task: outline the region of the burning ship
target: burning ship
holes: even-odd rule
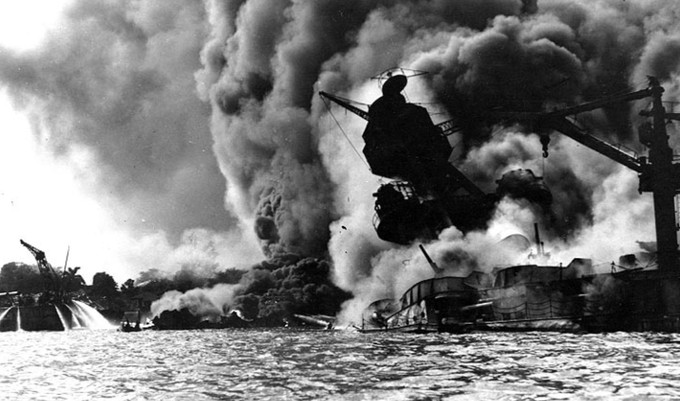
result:
[[[414,284],[399,300],[385,299],[375,301],[364,312],[361,330],[442,331],[458,331],[472,329],[505,330],[531,330],[644,331],[648,330],[680,332],[680,284],[675,196],[680,187],[680,171],[668,142],[666,122],[680,119],[680,114],[666,112],[662,100],[664,90],[656,79],[650,77],[648,88],[546,112],[525,112],[489,111],[486,116],[501,124],[519,124],[540,135],[544,158],[548,156],[549,134],[560,133],[639,174],[639,193],[649,192],[653,194],[656,249],[651,253],[623,256],[609,273],[595,273],[591,259],[578,258],[565,265],[549,265],[536,229],[536,251],[532,263],[499,268],[491,274],[476,272],[464,277],[448,277],[426,256],[434,270],[435,277]],[[448,161],[452,149],[446,137],[462,128],[454,119],[434,125],[425,108],[405,101],[402,92],[410,75],[389,71],[380,76],[383,95],[365,111],[346,99],[324,92],[319,95],[326,101],[335,103],[368,121],[363,137],[365,144],[363,152],[373,174],[393,180],[376,190],[374,225],[379,238],[402,245],[434,239],[444,228],[454,226],[464,232],[483,228],[498,202],[505,196],[524,199],[540,208],[549,208],[553,196],[545,184],[528,169],[508,172],[500,179],[495,193],[485,193]],[[576,121],[577,114],[613,106],[640,99],[650,99],[652,107],[639,113],[649,119],[639,127],[639,141],[649,149],[648,156],[638,156],[591,134]],[[642,268],[639,260],[655,259],[656,269]]]

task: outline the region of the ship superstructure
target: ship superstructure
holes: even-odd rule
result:
[[[547,157],[551,134],[562,134],[638,173],[640,181],[639,191],[653,194],[656,250],[650,257],[656,260],[656,268],[622,268],[606,273],[594,273],[589,259],[576,259],[566,266],[530,264],[500,268],[482,285],[471,285],[472,277],[454,279],[462,284],[457,293],[463,294],[474,286],[477,296],[468,298],[467,304],[455,303],[446,314],[464,320],[477,328],[523,329],[576,327],[587,330],[647,330],[680,331],[680,266],[678,256],[676,196],[680,190],[680,168],[669,145],[666,124],[672,120],[680,120],[680,114],[665,111],[662,99],[664,90],[656,79],[650,77],[648,88],[604,98],[576,106],[542,112],[490,111],[485,116],[499,124],[518,124],[539,135],[543,146],[543,156]],[[382,185],[376,193],[376,229],[380,238],[402,244],[411,243],[417,239],[433,239],[443,228],[453,225],[463,231],[483,227],[498,200],[505,196],[522,197],[541,205],[549,205],[553,196],[540,179],[527,170],[518,170],[508,173],[498,181],[499,187],[495,193],[485,193],[448,161],[452,149],[445,137],[459,128],[454,119],[435,125],[422,107],[405,102],[401,93],[408,79],[402,75],[388,76],[383,86],[383,95],[365,112],[342,98],[321,91],[321,96],[342,106],[369,121],[363,136],[365,143],[364,154],[374,174],[396,180]],[[638,127],[639,141],[649,149],[647,156],[640,156],[590,134],[575,118],[578,114],[646,98],[651,99],[651,107],[639,113],[649,119]],[[442,311],[442,305],[434,306],[433,299],[445,299],[444,293],[419,291],[441,279],[436,275],[432,282],[417,283],[400,300],[385,304],[402,306],[390,315],[393,323],[413,314],[411,309],[428,310],[427,319],[417,322],[436,322],[436,327],[444,327],[434,311]],[[537,254],[543,252],[540,240],[537,246]],[[627,264],[624,256],[618,266]]]
[[[374,226],[380,239],[405,245],[417,239],[434,239],[441,230],[452,225],[463,231],[484,228],[497,202],[504,196],[522,197],[544,207],[548,207],[552,199],[550,192],[540,179],[529,170],[517,170],[506,173],[498,182],[498,190],[494,193],[486,193],[449,161],[453,149],[446,137],[462,129],[453,119],[435,125],[424,107],[406,101],[401,92],[407,84],[407,76],[389,71],[383,74],[382,96],[372,103],[367,111],[353,105],[351,101],[322,91],[320,96],[341,106],[347,110],[368,121],[362,136],[365,144],[363,153],[373,174],[393,180],[382,185],[374,194],[376,198]],[[530,185],[515,185],[518,180]]]

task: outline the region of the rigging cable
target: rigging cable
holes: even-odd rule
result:
[[[343,135],[361,161],[365,164],[369,171],[372,171],[369,165],[352,142],[347,134],[342,127],[337,119],[334,115],[329,104],[326,100],[322,98],[326,106],[329,113],[333,119]]]

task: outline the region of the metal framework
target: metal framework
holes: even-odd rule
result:
[[[546,132],[553,131],[561,133],[589,148],[630,169],[639,173],[640,183],[639,192],[651,192],[653,196],[659,270],[678,273],[678,248],[676,214],[674,197],[680,190],[680,165],[673,163],[673,152],[669,146],[666,125],[666,120],[680,120],[678,113],[666,113],[661,98],[664,90],[655,78],[649,77],[650,86],[645,89],[616,96],[612,96],[576,106],[549,112],[497,112],[492,115],[511,121],[525,123],[544,136]],[[568,119],[570,116],[617,104],[652,97],[652,108],[648,111],[642,111],[640,115],[653,118],[646,138],[640,141],[650,148],[648,157],[637,157],[588,133]],[[542,137],[544,156],[547,156],[547,147],[549,140]]]

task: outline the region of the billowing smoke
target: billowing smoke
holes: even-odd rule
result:
[[[499,14],[520,14],[525,7],[521,2],[494,1],[481,5],[476,2],[442,2],[356,1],[278,2],[274,6],[270,2],[253,0],[245,2],[210,2],[212,37],[202,54],[204,69],[197,74],[198,86],[204,99],[210,99],[213,109],[212,126],[217,157],[228,182],[228,198],[242,216],[255,220],[256,230],[269,256],[282,252],[291,252],[306,255],[325,254],[329,235],[328,224],[337,218],[329,172],[334,167],[323,164],[318,145],[324,134],[317,131],[317,114],[310,122],[310,107],[315,101],[315,83],[327,90],[347,89],[363,82],[377,72],[398,64],[411,52],[416,50],[414,40],[429,29],[440,30],[462,22],[483,29],[487,19]]]
[[[223,207],[224,182],[212,155],[208,123],[209,109],[196,98],[192,74],[200,65],[197,55],[206,36],[205,12],[200,4],[179,1],[165,2],[127,2],[126,7],[109,2],[76,2],[68,13],[62,29],[37,50],[19,55],[5,49],[0,60],[0,78],[16,101],[34,115],[36,128],[43,127],[44,139],[55,152],[65,157],[83,147],[93,152],[93,165],[83,166],[83,178],[95,181],[113,195],[111,204],[119,214],[119,219],[149,233],[162,228],[176,237],[189,227],[223,229],[236,220]]]
[[[165,311],[178,311],[186,309],[193,315],[202,317],[213,322],[219,321],[228,311],[229,305],[233,304],[233,294],[235,289],[235,285],[223,284],[219,284],[208,289],[200,288],[194,288],[183,293],[176,290],[168,291],[158,300],[153,303],[151,309],[152,316],[156,316]]]
[[[245,316],[260,319],[267,324],[278,325],[282,324],[282,319],[294,313],[332,315],[338,311],[342,303],[349,298],[350,294],[341,290],[330,281],[331,266],[327,261],[311,258],[305,258],[297,261],[283,260],[275,260],[261,263],[246,274],[240,284],[243,287],[236,298],[233,307],[243,312]]]
[[[84,269],[106,269],[122,281],[143,269],[156,268],[172,270],[204,263],[219,263],[223,268],[238,265],[245,267],[261,258],[250,227],[244,231],[235,215],[224,207],[225,182],[212,151],[213,142],[209,127],[210,107],[197,97],[193,75],[200,67],[199,53],[208,36],[207,12],[200,2],[174,0],[141,2],[77,1],[71,5],[59,26],[40,47],[24,53],[0,48],[0,82],[17,106],[30,114],[40,144],[50,149],[61,163],[69,165],[70,170],[107,213],[94,252],[86,248],[94,238],[67,238],[78,253],[93,252]],[[62,196],[58,193],[44,193],[44,207],[50,210],[51,199]],[[76,213],[67,218],[78,226],[85,215]],[[60,215],[71,211],[52,208],[49,213]],[[38,180],[25,185],[40,187],[46,183]]]
[[[200,320],[218,321],[236,311],[238,316],[250,321],[254,320],[256,325],[283,325],[292,314],[307,314],[334,315],[340,308],[341,304],[349,298],[350,294],[341,290],[330,281],[331,266],[327,261],[314,258],[300,258],[290,255],[274,258],[254,266],[242,276],[231,276],[238,279],[238,283],[221,283],[210,285],[217,280],[230,278],[216,275],[207,280],[193,277],[188,270],[184,275],[177,274],[169,285],[178,288],[182,281],[193,281],[197,288],[169,291],[151,305],[152,316],[159,316],[166,311],[178,311],[186,310]]]
[[[609,261],[637,246],[637,240],[654,238],[650,195],[638,195],[636,174],[567,139],[552,133],[548,159],[541,159],[541,144],[530,127],[512,126],[503,128],[503,121],[488,119],[485,110],[540,111],[646,87],[646,75],[659,76],[672,97],[677,90],[677,27],[665,15],[676,15],[680,10],[673,2],[590,2],[542,1],[533,6],[490,15],[482,27],[441,13],[424,18],[415,8],[398,15],[403,6],[386,7],[373,12],[357,35],[357,44],[349,51],[332,59],[320,79],[320,88],[345,91],[347,96],[369,103],[380,94],[366,86],[366,76],[394,65],[430,72],[425,78],[412,80],[405,91],[411,101],[436,102],[463,124],[464,130],[455,138],[457,165],[485,191],[494,191],[494,183],[505,171],[528,167],[541,176],[554,195],[551,213],[542,215],[521,202],[502,202],[488,231],[482,235],[489,247],[504,237],[492,229],[500,216],[512,223],[518,232],[531,235],[534,221],[540,224],[547,247],[553,250],[553,263],[568,262],[574,257],[592,257],[597,262]],[[355,196],[354,204],[345,205],[343,216],[334,226],[330,247],[336,267],[337,282],[363,299],[347,304],[346,319],[358,319],[357,309],[375,299],[398,296],[406,287],[431,274],[422,259],[406,273],[404,266],[419,258],[417,247],[394,249],[370,238],[371,228],[366,215],[372,200]],[[580,123],[591,128],[593,134],[642,152],[643,148],[635,139],[633,128],[640,122],[637,112],[647,105],[641,102],[616,105],[578,117]],[[324,136],[320,145],[338,187],[339,198],[344,203],[353,188],[366,188],[367,175],[353,171],[332,172],[332,166],[343,163],[329,150],[341,148],[341,139]],[[478,233],[462,236],[467,258],[457,258],[461,275],[473,268],[488,269],[494,266],[479,261],[486,253],[474,252]],[[506,254],[495,261],[499,267],[517,261]],[[442,237],[428,246],[456,246]],[[415,100],[413,94],[430,94]],[[355,143],[361,144],[360,137],[354,136]],[[338,229],[352,226],[351,232]]]
[[[342,133],[360,150],[365,123],[351,115],[336,115],[343,130],[337,128],[316,92],[321,89],[371,104],[381,93],[370,77],[395,65],[429,72],[427,76],[411,79],[405,93],[410,102],[434,103],[438,121],[456,117],[464,129],[449,139],[455,146],[453,163],[488,193],[495,190],[495,181],[512,168],[529,168],[542,177],[554,195],[550,213],[542,213],[518,200],[502,200],[486,231],[464,235],[452,227],[426,246],[448,271],[488,270],[521,257],[516,250],[489,252],[504,236],[518,232],[530,234],[536,220],[543,227],[546,243],[566,258],[571,249],[593,253],[597,229],[606,227],[610,252],[651,238],[648,197],[638,197],[635,174],[554,133],[546,160],[534,127],[508,125],[483,113],[488,110],[541,111],[645,87],[647,74],[659,77],[671,96],[679,92],[680,32],[674,17],[680,14],[680,6],[672,0],[544,0],[298,1],[236,0],[178,1],[136,2],[80,2],[69,15],[70,29],[34,55],[4,55],[0,60],[0,75],[18,101],[41,115],[40,123],[50,128],[54,150],[67,155],[76,144],[94,151],[98,165],[96,180],[111,194],[121,214],[181,237],[184,230],[201,227],[219,232],[255,234],[267,260],[247,273],[231,303],[265,316],[288,301],[310,304],[326,281],[307,273],[316,271],[356,297],[345,308],[346,321],[354,318],[360,301],[396,296],[415,280],[432,274],[415,246],[398,247],[378,239],[372,226],[373,193],[379,184]],[[643,102],[615,106],[577,118],[597,135],[642,151],[633,134]],[[343,298],[342,292],[331,289],[335,301]],[[237,249],[252,243],[235,239]]]

